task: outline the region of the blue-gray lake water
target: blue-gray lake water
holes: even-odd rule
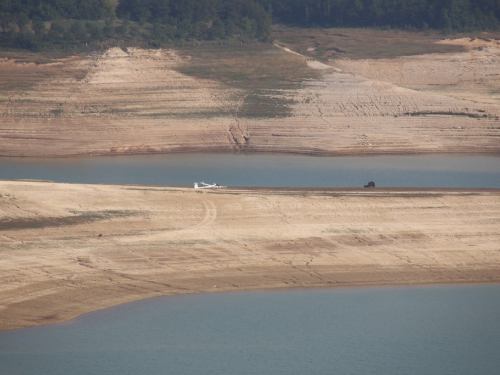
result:
[[[396,187],[452,187],[475,188],[500,188],[500,155],[423,155],[401,156],[339,157],[316,157],[310,156],[259,154],[173,154],[167,155],[124,156],[57,159],[17,158],[0,158],[0,179],[42,179],[60,182],[87,183],[163,185],[192,186],[195,181],[216,182],[222,185],[232,186],[305,187],[361,187],[369,181],[375,181],[377,186]]]
[[[0,374],[73,375],[105,374],[135,375],[139,374],[218,375],[270,374],[275,375],[335,374],[422,375],[464,374],[498,375],[500,370],[500,285],[456,285],[405,287],[320,289],[262,292],[224,293],[167,297],[135,302],[88,314],[67,323],[0,333]]]

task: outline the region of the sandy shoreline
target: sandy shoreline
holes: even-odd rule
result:
[[[500,189],[386,188],[286,188],[246,187],[197,192],[192,187],[64,184],[47,181],[0,180],[0,331],[66,321],[85,313],[150,297],[182,294],[281,288],[427,284],[432,283],[498,283],[500,279]],[[169,50],[164,49],[116,48],[41,62],[9,52],[0,61],[0,157],[57,157],[154,154],[197,152],[309,154],[323,156],[433,154],[498,154],[500,150],[500,42],[496,39],[429,39],[425,43],[463,46],[411,56],[372,58],[333,57],[322,62],[306,55],[320,49],[307,38],[296,46],[301,53],[274,46],[258,45]],[[354,31],[351,37],[312,33],[328,52],[341,39],[356,41],[364,32]]]
[[[197,192],[193,188],[64,184],[32,181],[0,181],[0,327],[2,331],[69,320],[84,313],[132,301],[156,296],[236,290],[302,287],[491,282],[500,282],[500,189],[356,189],[241,188]]]
[[[443,153],[500,153],[500,117],[499,78],[500,48],[497,42],[461,40],[465,51],[454,53],[430,54],[379,60],[336,59],[328,65],[274,46],[263,46],[248,50],[238,59],[218,59],[221,54],[232,56],[235,48],[205,52],[210,66],[201,65],[196,51],[166,50],[121,49],[117,47],[84,55],[76,55],[43,64],[27,63],[11,58],[0,59],[0,156],[35,157],[58,157],[206,152],[269,152],[331,156],[350,155],[422,154]],[[228,70],[235,69],[242,81],[236,85],[233,75],[225,76]],[[286,74],[276,70],[269,74],[270,65],[286,66]],[[254,79],[268,74],[273,83]]]

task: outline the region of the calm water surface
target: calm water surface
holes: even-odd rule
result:
[[[222,185],[235,186],[250,186],[329,187],[360,187],[372,179],[378,186],[399,187],[443,187],[500,188],[500,155],[434,155],[400,156],[344,157],[320,157],[289,155],[192,154],[175,154],[171,155],[156,155],[57,159],[11,158],[0,158],[0,179],[45,179],[60,182],[122,184],[167,185],[191,185],[196,181],[217,182]]]
[[[499,374],[500,365],[500,285],[325,289],[265,292],[225,293],[158,298],[124,305],[85,315],[71,322],[55,325],[0,333],[0,374],[23,374],[83,374],[215,374],[219,375],[250,374],[382,374],[386,375],[415,374]]]

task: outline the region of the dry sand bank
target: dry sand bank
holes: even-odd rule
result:
[[[12,59],[0,59],[0,156],[60,156],[212,151],[287,152],[326,155],[340,155],[455,152],[467,153],[500,152],[500,77],[497,72],[500,61],[500,48],[493,41],[486,45],[474,45],[462,53],[438,53],[392,59],[370,60],[337,60],[329,63],[343,71],[276,46],[258,46],[246,55],[241,51],[237,58],[231,59],[231,48],[205,51],[207,65],[198,69],[194,58],[173,50],[112,49],[102,52],[56,60],[49,64],[22,63]],[[278,67],[286,61],[286,70],[302,72],[286,81],[262,79],[268,60]],[[216,60],[221,53],[229,56],[224,60]],[[244,72],[246,77],[240,83],[236,81]],[[209,65],[212,58],[215,64],[228,64],[223,66]],[[268,58],[259,67],[258,60]]]
[[[68,320],[83,313],[130,301],[156,296],[229,290],[307,286],[370,285],[424,283],[500,282],[500,190],[420,189],[224,189],[213,191],[196,191],[190,188],[61,184],[46,182],[0,181],[0,331]]]
[[[466,51],[458,53],[436,54],[427,54],[401,57],[392,59],[363,59],[353,60],[339,59],[331,64],[348,72],[374,80],[390,83],[398,86],[428,93],[437,93],[450,97],[485,103],[500,104],[500,41],[471,38],[459,38],[461,39],[442,40],[437,44],[462,46]]]

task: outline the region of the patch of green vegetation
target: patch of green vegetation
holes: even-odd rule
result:
[[[51,116],[56,117],[61,117],[64,112],[62,109],[53,109],[55,110],[50,110],[49,112]]]
[[[290,88],[306,79],[319,77],[320,73],[308,67],[304,57],[288,53],[269,44],[245,44],[203,45],[196,47],[182,47],[178,50],[187,62],[176,69],[180,72],[193,77],[215,80],[232,87],[246,90],[266,89],[273,90]]]
[[[188,47],[180,48],[179,52],[186,62],[177,68],[178,72],[197,78],[207,79],[219,82],[225,86],[237,90],[234,99],[236,109],[234,115],[241,117],[254,118],[285,117],[291,115],[291,106],[294,102],[289,94],[289,90],[297,89],[304,80],[318,78],[322,72],[309,68],[304,57],[289,53],[269,44],[241,44],[211,45],[203,44],[197,47]]]
[[[281,26],[274,26],[272,36],[275,42],[307,56],[326,62],[326,61],[340,58],[359,59],[371,59],[394,58],[405,56],[438,53],[454,53],[464,51],[464,46],[435,43],[446,38],[461,38],[466,37],[488,39],[500,39],[500,33],[495,31],[460,33],[446,33],[437,30],[417,31],[400,30],[396,29],[350,28],[301,28]]]
[[[276,95],[267,95],[261,92],[253,92],[246,96],[238,113],[238,117],[255,118],[272,118],[287,117],[291,115],[292,113],[291,105],[295,103],[293,99]]]
[[[39,229],[43,228],[52,227],[77,225],[90,223],[96,221],[106,220],[118,217],[126,217],[136,215],[141,211],[123,210],[86,211],[75,211],[71,210],[70,212],[75,216],[53,217],[16,218],[11,218],[7,217],[0,220],[0,231],[7,230]]]

